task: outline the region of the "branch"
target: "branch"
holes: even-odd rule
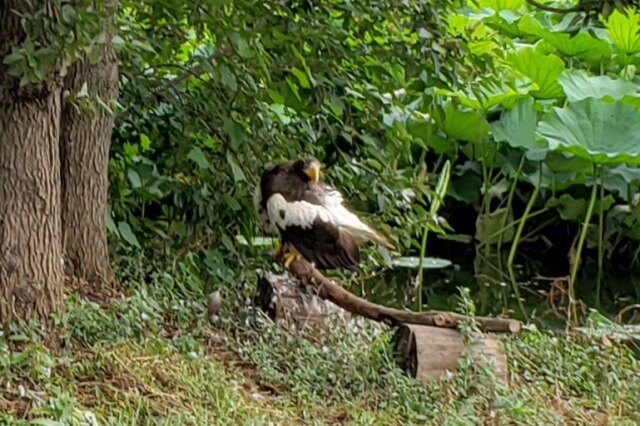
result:
[[[197,78],[203,71],[203,62],[211,62],[220,56],[227,54],[230,49],[230,46],[225,46],[218,49],[213,53],[199,63],[188,69],[183,72],[179,75],[153,90],[153,93],[157,95],[162,93],[168,88],[174,88],[178,86],[181,82],[188,78],[192,76]]]
[[[302,258],[293,262],[290,268],[291,273],[305,285],[313,288],[322,299],[327,299],[346,310],[350,312],[376,321],[389,323],[395,325],[403,323],[433,326],[447,328],[456,328],[458,324],[470,319],[470,317],[450,312],[435,311],[421,312],[411,312],[387,307],[373,303],[356,296],[325,277],[307,261]],[[473,317],[480,329],[485,332],[520,333],[522,325],[520,321],[490,317]]]

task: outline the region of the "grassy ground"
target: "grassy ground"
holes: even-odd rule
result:
[[[640,424],[640,367],[631,350],[595,333],[593,337],[562,337],[543,332],[530,332],[516,338],[504,338],[508,353],[511,386],[507,390],[491,379],[491,373],[463,359],[455,375],[425,387],[404,376],[394,365],[388,348],[389,330],[369,324],[357,332],[339,328],[306,339],[261,320],[244,301],[252,285],[248,284],[212,324],[206,316],[205,297],[184,267],[165,272],[125,264],[118,267],[126,278],[123,293],[102,304],[74,294],[68,297],[66,314],[56,319],[62,347],[51,349],[50,339],[35,324],[16,329],[11,344],[17,350],[10,352],[6,341],[0,340],[0,424],[80,425],[105,424],[134,425],[283,424],[444,424],[448,425],[505,424]]]

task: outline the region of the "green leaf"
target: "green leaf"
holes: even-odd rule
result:
[[[450,188],[448,194],[460,202],[467,204],[477,203],[481,195],[482,179],[478,170],[473,170],[475,169],[473,161],[468,161],[462,166],[458,167],[452,179]]]
[[[516,53],[509,55],[509,60],[518,71],[532,80],[537,86],[539,90],[532,90],[530,94],[539,99],[551,99],[561,97],[564,95],[563,91],[557,80],[559,75],[564,71],[565,67],[564,63],[557,55],[545,55],[536,51],[531,47],[520,48]]]
[[[407,132],[413,137],[421,141],[423,146],[432,149],[435,153],[440,154],[444,153],[452,156],[455,155],[457,148],[457,144],[455,141],[446,139],[434,134],[435,126],[423,120],[421,121],[413,119],[406,124]]]
[[[297,79],[299,83],[302,88],[309,88],[310,84],[306,74],[302,71],[294,67],[291,71],[293,74]]]
[[[227,153],[227,161],[231,169],[234,180],[237,183],[242,181],[246,181],[246,178],[242,170],[234,156],[230,153]]]
[[[3,61],[4,64],[10,66],[23,61],[25,57],[22,52],[15,51],[5,57]]]
[[[445,107],[444,114],[444,118],[441,123],[442,130],[451,138],[463,141],[478,142],[485,138],[489,131],[489,127],[485,117],[477,111],[462,111],[456,108],[452,103],[448,103]]]
[[[221,241],[224,247],[230,252],[235,253],[236,251],[235,246],[232,240],[226,233],[221,235]]]
[[[301,98],[299,92],[298,87],[291,79],[287,77],[285,80],[286,83],[289,88],[298,101],[301,101]]]
[[[197,164],[200,169],[206,169],[210,167],[210,164],[201,148],[199,147],[195,147],[190,150],[187,156],[187,158],[193,161]]]
[[[128,243],[136,248],[140,248],[140,245],[129,224],[123,221],[118,223],[118,230],[121,237]]]
[[[111,213],[111,209],[112,208],[108,207],[105,213],[105,217],[106,227],[109,232],[116,235],[119,235],[117,227],[112,217]]]
[[[255,56],[254,52],[244,38],[242,38],[238,33],[234,33],[230,35],[230,39],[234,45],[236,50],[241,57],[245,59],[249,59]]]
[[[127,176],[132,188],[137,189],[141,187],[142,183],[139,174],[133,169],[128,169],[127,172]]]
[[[516,11],[525,4],[525,0],[479,0],[478,5],[482,8],[490,8],[497,11],[504,10],[509,10]]]
[[[475,239],[486,244],[497,244],[500,239],[501,234],[502,236],[502,241],[507,243],[513,240],[515,233],[515,227],[504,228],[504,223],[512,223],[514,219],[512,210],[505,208],[499,208],[487,214],[479,214],[476,220],[476,230]]]
[[[459,100],[461,104],[475,110],[484,111],[488,111],[499,105],[511,105],[518,99],[527,96],[531,88],[531,84],[518,84],[515,88],[501,85],[493,82],[484,83],[479,87],[471,87],[472,94],[461,91],[451,91],[447,89],[439,88],[435,88],[435,93],[440,95],[454,97]]]
[[[248,246],[260,247],[265,246],[270,246],[274,245],[277,241],[277,239],[272,237],[264,237],[260,236],[252,238],[249,242],[243,235],[236,235],[236,242],[241,245]]]
[[[62,8],[62,18],[65,23],[70,24],[73,22],[77,15],[75,10],[72,6],[68,5],[63,5]]]
[[[241,206],[235,198],[228,194],[224,194],[223,198],[224,198],[225,202],[229,208],[233,211],[239,211],[243,208]]]
[[[221,80],[224,86],[228,87],[231,90],[235,92],[238,88],[238,86],[235,75],[233,73],[227,65],[222,65],[218,68],[221,75]]]
[[[552,198],[547,201],[546,207],[552,208],[556,208],[561,218],[568,221],[578,222],[583,221],[588,208],[588,200],[584,199],[577,199],[568,194],[564,194],[558,198]],[[604,211],[608,211],[614,203],[614,199],[609,195],[602,200]],[[596,211],[598,211],[600,207],[600,200],[596,200]]]
[[[270,98],[273,102],[273,103],[280,104],[284,104],[285,100],[283,96],[279,93],[273,90],[269,89],[267,92]]]
[[[546,154],[547,148],[546,144],[537,141],[535,137],[535,131],[537,127],[537,114],[534,108],[534,101],[531,99],[523,99],[518,102],[514,108],[506,113],[499,121],[492,124],[491,129],[496,142],[507,142],[511,147],[525,149],[528,159],[537,160],[543,159]]]
[[[284,105],[280,104],[273,104],[271,105],[270,105],[269,109],[275,113],[281,123],[286,126],[287,125],[291,123],[291,117],[289,116],[287,108]]]
[[[239,149],[244,142],[246,138],[246,134],[244,129],[242,125],[228,118],[224,118],[222,130],[229,138],[230,147],[235,151]]]
[[[592,162],[583,158],[556,151],[550,151],[545,159],[545,163],[551,171],[559,173],[567,173],[571,172],[578,173],[583,173],[590,174],[593,170],[593,166]]]
[[[440,269],[448,267],[452,265],[452,262],[449,260],[440,258],[432,257],[424,257],[423,262],[422,269]],[[393,259],[392,264],[393,266],[397,267],[413,269],[419,269],[420,257],[400,257]]]
[[[145,51],[151,53],[155,54],[156,53],[155,49],[148,43],[135,39],[131,42],[133,46]]]
[[[138,153],[139,149],[137,144],[134,144],[124,143],[123,147],[124,152],[127,156],[131,158],[135,157]]]
[[[40,418],[38,419],[34,419],[30,420],[28,424],[30,425],[43,426],[64,426],[64,423],[59,422],[54,420],[44,418]]]
[[[628,8],[625,15],[616,9],[609,17],[605,24],[609,37],[620,51],[627,54],[634,54],[640,52],[640,16],[634,9]]]
[[[548,28],[544,27],[542,23],[530,15],[525,15],[520,20],[518,24],[518,29],[524,33],[534,35],[540,38],[552,46],[566,56],[573,56],[593,63],[597,63],[612,55],[611,47],[607,42],[594,37],[586,32],[580,32],[574,35],[570,35],[562,32],[553,32]]]
[[[550,149],[569,152],[598,164],[618,164],[625,162],[636,164],[640,164],[640,111],[632,106],[618,102],[609,103],[591,98],[579,102],[570,104],[565,108],[555,108],[545,116],[538,126],[537,134],[548,141]]]
[[[143,151],[146,151],[150,149],[151,143],[150,139],[147,135],[143,134],[140,134],[140,147],[141,145]]]
[[[434,192],[434,196],[431,201],[430,210],[431,215],[435,217],[440,208],[443,203],[445,197],[449,186],[451,165],[449,160],[447,160],[444,165],[442,169]]]
[[[612,321],[608,318],[601,314],[597,310],[591,309],[587,319],[587,323],[591,326],[596,328],[603,327],[609,327],[617,325]]]
[[[616,100],[622,99],[628,95],[635,95],[637,92],[637,85],[630,81],[619,79],[613,79],[607,76],[588,76],[583,70],[565,70],[558,79],[559,84],[563,87],[569,101],[574,102],[589,98]]]

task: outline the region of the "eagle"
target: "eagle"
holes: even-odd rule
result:
[[[264,171],[254,193],[253,202],[262,227],[266,232],[280,236],[286,269],[295,260],[301,257],[312,263],[319,269],[343,269],[359,272],[360,257],[358,244],[368,241],[373,241],[390,249],[394,247],[389,240],[372,228],[364,223],[353,213],[344,206],[344,198],[338,190],[320,180],[321,163],[316,158],[306,158],[273,166]]]

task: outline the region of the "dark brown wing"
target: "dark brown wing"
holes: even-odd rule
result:
[[[304,227],[296,225],[290,225],[280,229],[283,242],[289,242],[309,261],[314,263],[317,269],[334,269],[341,268],[357,272],[361,271],[358,265],[360,260],[359,250],[355,242],[349,234],[332,223],[325,221],[317,216],[310,227]]]

